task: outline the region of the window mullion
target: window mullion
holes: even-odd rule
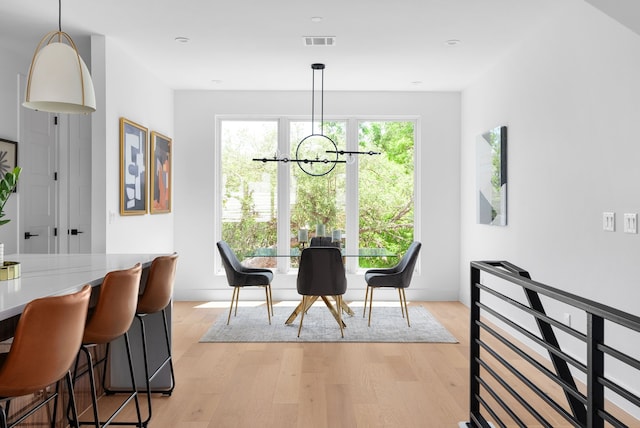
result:
[[[345,250],[347,254],[358,254],[359,239],[358,234],[359,228],[358,205],[359,198],[358,189],[358,156],[355,154],[355,162],[346,164],[346,237]],[[347,123],[347,137],[346,146],[348,151],[357,151],[358,147],[358,123],[356,119],[350,118]],[[346,262],[347,273],[355,273],[358,268],[358,257],[347,257]]]
[[[277,173],[278,191],[277,196],[278,200],[277,237],[277,254],[289,254],[290,250],[289,246],[290,238],[290,162],[277,162],[278,166]],[[289,120],[282,118],[279,119],[278,134],[278,149],[281,156],[289,157],[290,150],[289,143]],[[286,257],[277,257],[277,267],[279,272],[284,273],[288,272],[290,265],[290,258]]]

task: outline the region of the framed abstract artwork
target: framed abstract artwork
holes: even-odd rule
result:
[[[161,134],[153,130],[151,133],[150,170],[151,185],[150,188],[150,208],[151,214],[171,212],[172,186],[172,139]]]
[[[125,118],[120,118],[120,215],[142,215],[148,213],[147,198],[147,139],[148,129],[136,123]]]
[[[12,171],[17,165],[17,142],[12,141],[0,138],[0,177],[4,177],[6,173]],[[14,188],[13,192],[16,192],[16,188]]]
[[[492,129],[478,136],[476,140],[476,171],[477,223],[501,226],[507,226],[507,126],[501,126]]]

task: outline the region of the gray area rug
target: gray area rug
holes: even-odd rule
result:
[[[457,343],[457,339],[424,308],[420,306],[409,306],[410,327],[408,327],[399,307],[373,307],[371,327],[367,327],[367,318],[362,316],[363,306],[352,307],[355,313],[354,317],[343,313],[343,320],[347,326],[344,330],[344,340],[340,335],[339,326],[325,305],[315,304],[305,315],[300,339],[297,335],[300,317],[296,318],[292,325],[286,325],[285,322],[293,310],[294,306],[274,306],[274,315],[269,326],[265,306],[251,307],[239,307],[237,316],[231,316],[230,324],[226,325],[228,313],[223,311],[199,342],[390,342],[423,343],[427,342],[442,343]]]

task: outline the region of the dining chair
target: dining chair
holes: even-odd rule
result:
[[[366,314],[367,300],[369,305],[369,315],[368,324],[370,327],[371,319],[373,292],[374,288],[396,288],[399,294],[400,304],[403,317],[406,315],[408,325],[410,328],[410,323],[406,299],[405,290],[410,285],[418,255],[421,248],[421,243],[415,240],[409,247],[407,251],[396,266],[384,269],[370,269],[365,272],[365,278],[367,286],[364,303],[363,318]]]
[[[340,328],[341,336],[344,337],[343,323],[341,317],[342,297],[346,291],[347,284],[344,266],[340,249],[333,247],[310,246],[302,251],[299,266],[297,280],[297,291],[302,296],[300,325],[298,331],[299,338],[305,314],[319,296],[325,303],[338,323]],[[335,308],[326,296],[332,296],[336,303]]]
[[[106,274],[100,287],[97,304],[93,309],[85,326],[79,353],[74,368],[74,382],[82,376],[88,373],[91,395],[91,402],[93,410],[93,421],[70,420],[70,424],[85,425],[93,425],[97,427],[104,427],[111,424],[124,425],[144,426],[142,422],[128,331],[132,324],[136,311],[142,268],[138,263],[130,269],[112,271]],[[131,382],[131,389],[124,392],[128,394],[110,417],[103,421],[100,419],[97,398],[97,392],[94,371],[99,365],[104,364],[102,383],[104,387],[110,353],[110,343],[122,337],[125,344]],[[135,403],[137,421],[129,422],[113,422],[117,414],[133,399]],[[106,345],[105,355],[101,358],[94,361],[91,350],[96,350],[97,345]],[[86,357],[87,369],[78,373],[80,357],[83,353]]]
[[[337,242],[332,241],[332,237],[312,237],[309,245],[312,247],[318,246],[322,246],[335,247],[340,248],[340,242],[335,241]]]
[[[65,378],[69,394],[69,404],[73,417],[77,420],[77,411],[70,371],[81,344],[92,287],[86,284],[79,292],[73,294],[35,299],[26,305],[18,321],[13,340],[9,351],[0,355],[0,401],[5,402],[5,406],[0,406],[0,428],[17,426],[54,399],[51,426],[55,424],[60,390],[59,381]],[[7,419],[11,398],[40,392],[56,382],[55,392],[19,416],[9,425]]]
[[[266,302],[269,324],[271,324],[271,317],[273,314],[273,309],[271,285],[273,278],[273,273],[270,269],[260,268],[248,268],[243,266],[237,258],[235,254],[226,241],[221,240],[216,244],[219,250],[229,286],[234,287],[227,323],[229,324],[232,311],[235,303],[235,311],[234,316],[236,316],[238,304],[240,287],[254,286],[265,287]]]

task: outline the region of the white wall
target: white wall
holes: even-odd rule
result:
[[[214,148],[216,115],[232,114],[255,115],[309,115],[310,103],[308,92],[241,92],[177,91],[175,95],[175,135],[180,154],[175,157],[175,246],[181,257],[176,282],[176,299],[229,300],[230,292],[225,276],[214,273],[214,258],[219,256],[215,245],[220,236],[214,221],[214,206],[219,197],[213,191],[216,178]],[[422,208],[418,238],[423,242],[420,274],[416,275],[407,293],[409,299],[432,300],[457,300],[459,281],[458,267],[459,253],[459,207],[460,95],[456,93],[394,93],[326,92],[324,99],[325,116],[385,116],[403,115],[418,116],[421,135],[417,168],[420,172],[419,198]],[[274,299],[298,299],[294,274],[276,276],[273,283]],[[347,298],[363,298],[365,281],[361,276],[350,276]],[[245,298],[263,298],[257,289],[254,295],[246,291]]]
[[[0,137],[8,140],[19,141],[19,132],[18,111],[19,107],[18,78],[18,73],[27,74],[30,63],[32,52],[25,55],[20,55],[6,48],[0,47],[0,56],[2,65],[0,69]],[[17,193],[13,194],[5,205],[5,219],[10,219],[9,223],[0,227],[0,242],[4,243],[5,254],[17,253],[18,247],[19,209],[19,188]],[[19,143],[18,145],[18,156],[20,156]],[[18,166],[21,160],[18,159]]]
[[[490,72],[463,92],[461,224],[462,241],[461,274],[461,299],[468,303],[469,261],[475,260],[506,259],[530,271],[533,278],[638,315],[640,296],[638,261],[640,254],[640,235],[624,234],[621,230],[623,212],[640,212],[640,134],[638,125],[640,116],[640,37],[587,4],[580,2],[552,20],[533,37],[516,49]],[[508,125],[508,227],[496,227],[475,224],[475,137],[483,131],[498,125]],[[602,215],[604,211],[615,211],[618,228],[614,233],[602,231]]]
[[[93,251],[112,253],[166,253],[174,250],[174,213],[133,216],[120,216],[119,197],[120,182],[119,167],[120,158],[119,119],[124,117],[148,128],[148,138],[152,129],[170,137],[174,135],[173,118],[173,91],[161,81],[142,63],[111,39],[100,36],[92,36],[92,67],[98,107],[92,118],[93,145],[92,208],[94,245]]]
[[[640,37],[586,3],[576,2],[549,22],[507,56],[488,73],[464,91],[462,97],[461,202],[461,301],[469,304],[469,262],[473,260],[507,260],[528,271],[533,279],[635,315],[640,315],[640,277],[637,270],[640,257],[640,235],[622,233],[622,213],[639,213],[640,207]],[[497,125],[508,125],[508,227],[479,225],[475,223],[475,136]],[[607,328],[607,343],[631,355],[640,354],[640,344],[625,331]],[[637,393],[640,377],[612,364],[607,366],[608,374]],[[616,212],[616,232],[603,232],[602,215],[606,210]],[[584,346],[560,342],[571,355],[584,355]],[[586,331],[585,318],[574,313],[572,327]],[[545,309],[562,320],[560,311],[572,313],[569,309],[551,305]],[[505,307],[503,313],[509,316],[510,309]]]

